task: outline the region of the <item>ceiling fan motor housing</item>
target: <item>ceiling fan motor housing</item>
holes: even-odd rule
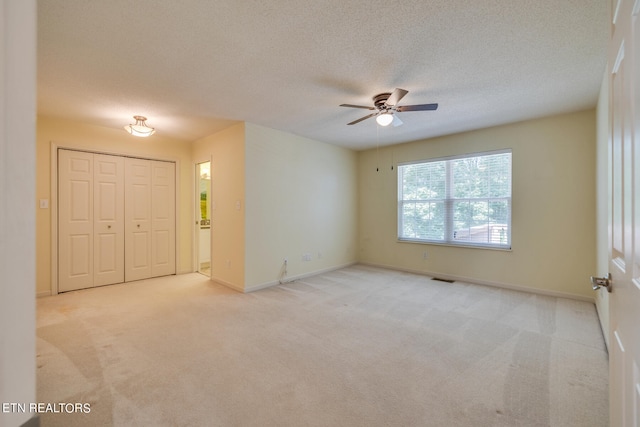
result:
[[[388,99],[391,95],[391,93],[382,93],[373,97],[374,104],[377,109],[381,109],[385,108],[385,104]]]

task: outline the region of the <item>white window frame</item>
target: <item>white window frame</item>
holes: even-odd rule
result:
[[[513,157],[511,148],[493,151],[474,153],[401,163],[398,164],[397,185],[397,196],[398,200],[397,215],[397,231],[398,241],[403,242],[424,243],[467,247],[511,250],[511,236],[512,226],[511,222],[512,210],[512,179]],[[467,158],[473,158],[496,155],[498,154],[509,154],[510,158],[509,179],[509,197],[487,197],[467,199],[453,199],[451,190],[452,184],[451,161]],[[508,207],[506,239],[506,243],[473,242],[466,240],[457,240],[454,236],[454,215],[453,202],[461,200],[494,201],[506,201]],[[403,200],[403,185],[402,166],[430,163],[445,162],[446,174],[444,199]],[[437,202],[444,203],[445,216],[444,233],[444,239],[429,239],[403,236],[403,207],[405,203],[414,203],[417,202]]]

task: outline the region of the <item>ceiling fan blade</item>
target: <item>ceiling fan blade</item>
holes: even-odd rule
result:
[[[356,120],[349,123],[346,125],[353,125],[358,123],[364,120],[376,115],[378,113],[373,113]]]
[[[419,111],[436,110],[438,107],[438,103],[434,103],[430,104],[426,104],[414,105],[402,106],[396,107],[396,111],[398,112],[413,111]]]
[[[403,123],[398,117],[398,116],[394,114],[392,123],[391,123],[393,127],[397,127],[403,124]]]
[[[389,106],[393,106],[397,104],[408,92],[407,90],[396,88],[386,101],[385,104]]]
[[[364,106],[349,104],[340,104],[341,108],[342,107],[359,108],[371,110],[374,110],[375,108],[371,106]]]

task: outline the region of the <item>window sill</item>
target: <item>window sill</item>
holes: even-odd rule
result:
[[[509,246],[490,246],[478,244],[466,243],[456,243],[433,241],[417,239],[397,238],[397,243],[408,243],[428,245],[445,246],[449,247],[492,250],[496,251],[511,252],[513,247]]]

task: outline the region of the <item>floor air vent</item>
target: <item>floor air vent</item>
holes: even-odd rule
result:
[[[439,281],[449,283],[453,283],[456,281],[442,278],[434,277],[431,280]]]

